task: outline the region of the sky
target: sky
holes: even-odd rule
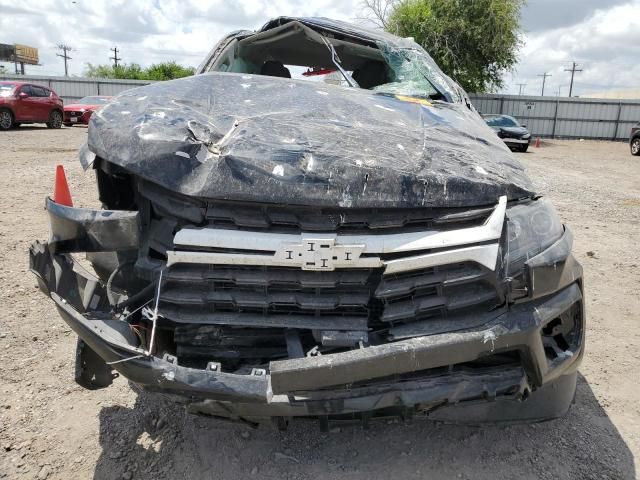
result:
[[[361,0],[137,0],[0,0],[0,43],[20,43],[39,48],[41,66],[27,66],[27,73],[50,75],[64,75],[64,65],[56,46],[62,43],[71,46],[70,74],[81,76],[88,63],[98,64],[111,63],[112,47],[118,47],[122,61],[146,66],[155,62],[174,60],[183,65],[197,66],[207,53],[224,34],[234,30],[259,28],[270,18],[281,15],[304,16],[321,16],[357,22],[364,16]],[[506,72],[504,93],[520,93],[519,83],[526,83],[522,93],[533,95],[541,94],[542,77],[537,76],[546,73],[552,75],[546,79],[545,94],[567,96],[569,89],[570,73],[565,71],[575,61],[583,72],[576,73],[573,95],[582,95],[610,90],[639,87],[640,71],[640,0],[529,0],[522,13],[523,41],[519,62],[513,72]],[[10,70],[13,65],[3,64]]]

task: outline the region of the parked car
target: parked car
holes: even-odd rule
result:
[[[91,115],[97,110],[101,108],[110,101],[111,97],[109,96],[88,96],[81,99],[76,103],[65,105],[64,110],[64,125],[68,127],[72,126],[76,124],[88,125]]]
[[[482,115],[488,125],[495,130],[497,134],[505,143],[510,148],[522,152],[526,152],[530,144],[531,136],[525,125],[521,125],[514,117],[507,115]]]
[[[640,122],[632,127],[630,135],[630,150],[632,155],[636,156],[640,156]]]
[[[60,128],[63,120],[63,101],[54,91],[44,86],[22,82],[0,81],[0,130],[5,130],[29,123],[46,123],[48,128]]]
[[[80,338],[75,362],[77,382],[91,389],[107,387],[118,372],[149,391],[168,394],[195,412],[256,424],[270,419],[283,429],[291,416],[317,417],[323,430],[331,419],[418,415],[473,422],[539,420],[565,414],[575,395],[577,368],[583,355],[585,323],[581,267],[571,253],[572,233],[526,175],[525,170],[474,109],[465,92],[439,69],[428,54],[412,40],[330,19],[280,17],[255,32],[234,32],[215,45],[194,76],[125,91],[92,116],[80,162],[95,171],[102,209],[73,208],[63,174],[56,176],[59,193],[45,203],[52,223],[50,241],[33,243],[30,253],[30,267],[64,319]],[[338,71],[348,87],[289,78],[292,68]],[[79,252],[85,252],[96,275],[75,265]]]

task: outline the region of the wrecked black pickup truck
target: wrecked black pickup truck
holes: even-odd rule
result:
[[[240,31],[223,38],[192,77],[149,85],[122,93],[91,118],[87,144],[79,154],[84,167],[95,171],[102,210],[76,208],[56,198],[46,200],[52,235],[47,243],[35,242],[30,251],[30,267],[68,325],[77,333],[76,380],[86,388],[104,388],[120,373],[146,390],[169,395],[193,412],[255,424],[269,420],[283,428],[291,417],[315,417],[325,429],[330,420],[353,419],[366,423],[374,417],[423,415],[454,421],[534,421],[561,416],[573,401],[585,330],[582,269],[571,254],[572,236],[547,200],[536,191],[521,166],[474,109],[465,93],[411,40],[326,19],[280,17],[256,32]]]

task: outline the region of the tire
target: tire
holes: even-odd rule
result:
[[[3,109],[1,110],[0,111],[0,130],[9,130],[13,125],[14,121],[14,117],[11,111],[7,109]]]
[[[527,144],[525,145],[523,145],[519,147],[519,151],[523,153],[526,153],[528,149],[529,145]]]
[[[632,139],[630,147],[631,153],[632,155],[636,156],[640,156],[640,137],[636,137]]]
[[[49,120],[46,124],[48,128],[53,129],[57,129],[61,128],[63,120],[63,117],[61,112],[57,110],[55,110],[50,113]]]

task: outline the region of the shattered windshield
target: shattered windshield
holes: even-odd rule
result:
[[[459,95],[431,58],[425,51],[413,46],[404,48],[396,47],[380,42],[378,45],[381,52],[391,70],[393,81],[374,87],[373,91],[398,95],[433,98],[449,97],[455,101],[460,101]]]
[[[402,38],[377,32],[359,31],[352,31],[350,27],[338,35],[330,30],[314,24],[292,20],[281,24],[268,24],[263,30],[228,41],[222,47],[216,46],[211,54],[211,59],[205,62],[201,72],[214,71],[254,74],[278,77],[322,81],[342,86],[358,87],[387,95],[396,95],[459,103],[463,101],[464,93],[456,83],[443,73],[427,52],[410,38]]]

